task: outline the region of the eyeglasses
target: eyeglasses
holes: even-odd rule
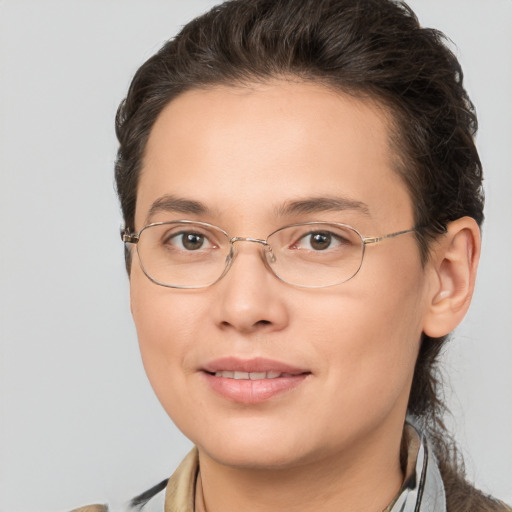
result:
[[[236,256],[236,245],[240,242],[253,242],[261,245],[263,262],[281,281],[295,286],[311,288],[329,287],[343,283],[354,277],[361,267],[366,245],[416,231],[410,229],[376,237],[364,237],[353,227],[340,223],[308,222],[289,225],[272,232],[266,240],[247,237],[232,237],[221,228],[207,223],[187,220],[159,222],[146,225],[137,233],[124,232],[121,239],[128,244],[135,244],[142,270],[149,279],[159,285],[172,288],[191,289],[208,287],[221,279],[228,271]]]

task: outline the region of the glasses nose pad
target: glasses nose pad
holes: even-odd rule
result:
[[[231,246],[229,251],[225,258],[225,262],[223,271],[222,272],[215,282],[216,282],[226,275],[232,264],[235,256],[235,250],[234,246]]]
[[[265,250],[268,263],[272,264],[276,262],[276,257],[272,250],[271,246],[266,246]]]
[[[229,253],[226,255],[225,262],[225,268],[228,269],[231,265],[233,261],[235,252],[233,245],[230,249]]]

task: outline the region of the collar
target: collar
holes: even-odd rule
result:
[[[444,487],[435,456],[426,438],[411,423],[406,423],[404,430],[404,435],[407,448],[407,461],[404,481],[396,497],[392,502],[383,512],[446,512],[446,503]],[[199,489],[196,495],[196,484],[199,468],[198,448],[194,448],[186,457],[169,480],[165,489],[156,494],[140,508],[130,510],[133,512],[195,512],[195,500],[202,500],[202,495]]]
[[[424,435],[419,432],[411,423],[405,423],[404,433],[407,449],[407,460],[405,476],[402,486],[393,502],[383,512],[446,512],[446,499],[443,481],[432,449]]]

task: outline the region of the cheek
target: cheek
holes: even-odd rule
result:
[[[302,330],[309,330],[318,347],[323,353],[323,359],[327,365],[328,378],[335,396],[335,388],[344,389],[345,393],[338,396],[349,401],[346,407],[358,410],[374,406],[384,411],[392,406],[399,396],[407,396],[413,373],[421,336],[423,310],[422,275],[417,266],[408,265],[402,267],[403,272],[396,269],[392,279],[383,274],[367,268],[359,283],[355,281],[343,284],[346,288],[327,293],[309,303]]]
[[[169,387],[169,379],[177,379],[180,374],[172,369],[192,367],[187,357],[194,339],[194,331],[197,327],[197,319],[201,314],[197,307],[191,307],[190,300],[183,300],[182,293],[156,285],[148,280],[140,271],[133,271],[131,278],[130,287],[131,309],[137,332],[141,354],[145,370],[152,385],[160,399],[165,401],[165,397],[160,397],[161,391]]]

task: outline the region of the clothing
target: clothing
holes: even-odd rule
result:
[[[405,440],[407,448],[407,459],[404,482],[396,497],[383,512],[446,512],[446,502],[443,482],[433,453],[425,437],[410,425],[406,424],[404,431]],[[204,512],[201,485],[196,486],[199,470],[199,462],[197,449],[193,449],[185,458],[172,476],[167,480],[133,500],[124,512]],[[116,512],[103,505],[95,505],[78,509],[71,512]]]

